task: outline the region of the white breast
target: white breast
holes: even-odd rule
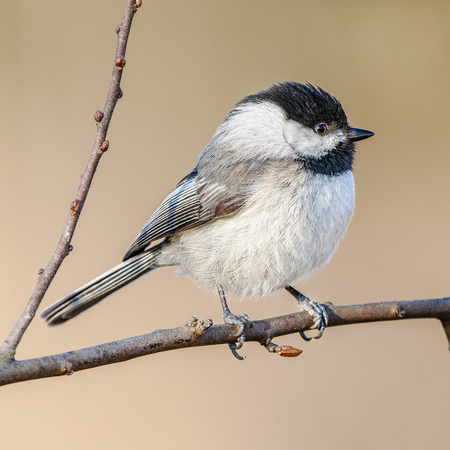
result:
[[[176,237],[166,257],[181,268],[182,273],[189,273],[198,284],[215,290],[222,288],[226,294],[244,297],[261,297],[283,288],[300,279],[305,280],[329,260],[347,229],[354,210],[354,179],[350,171],[334,177],[300,172],[293,164],[287,173],[286,168],[272,170],[244,208],[235,214],[185,232]]]

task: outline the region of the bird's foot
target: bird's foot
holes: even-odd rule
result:
[[[328,323],[328,313],[326,307],[320,303],[312,300],[300,293],[297,298],[298,304],[298,310],[307,312],[313,317],[314,323],[309,329],[318,329],[318,334],[312,337],[315,339],[319,339],[323,334]],[[304,340],[309,341],[313,338],[306,336],[304,332],[300,331],[299,333]]]
[[[235,337],[237,338],[236,343],[232,343],[228,344],[230,349],[232,353],[237,359],[241,360],[245,359],[245,356],[242,356],[236,351],[242,347],[245,341],[245,334],[244,329],[246,324],[252,326],[252,322],[247,314],[238,315],[232,314],[227,308],[223,314],[223,319],[226,324],[233,325],[236,329]]]
[[[326,306],[317,302],[313,301],[295,289],[291,286],[287,286],[286,290],[297,299],[298,305],[298,310],[307,312],[313,317],[314,321],[313,326],[309,329],[318,329],[318,334],[314,338],[319,339],[323,334],[328,323],[328,314]],[[312,338],[308,337],[301,330],[300,334],[303,339],[309,342]]]

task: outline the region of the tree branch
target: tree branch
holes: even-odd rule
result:
[[[40,270],[36,286],[23,312],[0,348],[0,386],[26,380],[70,374],[78,371],[127,360],[141,356],[169,350],[210,345],[232,343],[235,339],[233,327],[228,325],[212,326],[211,320],[201,321],[193,318],[184,326],[172,329],[159,330],[143,335],[64,353],[20,361],[15,360],[16,349],[35,314],[39,305],[62,262],[71,250],[71,240],[98,164],[103,153],[108,149],[109,142],[105,139],[116,103],[122,95],[120,83],[125,62],[125,53],[132,21],[137,8],[142,4],[141,0],[126,0],[123,22],[116,28],[118,39],[113,69],[108,93],[103,111],[97,111],[94,116],[97,123],[97,130],[91,154],[74,199],[61,236],[55,251],[46,268]],[[435,318],[441,321],[450,343],[450,298],[378,303],[347,306],[328,306],[329,320],[328,327],[366,322],[420,318]],[[302,312],[253,322],[253,328],[246,327],[246,340],[259,342],[270,352],[274,352],[284,356],[297,356],[301,351],[288,346],[278,346],[272,342],[272,338],[306,330],[313,324],[309,313]]]
[[[46,268],[39,271],[39,277],[33,292],[24,310],[0,348],[0,361],[13,361],[16,349],[30,323],[34,317],[41,302],[61,264],[72,248],[70,244],[83,206],[90,188],[97,167],[102,154],[109,148],[109,143],[106,139],[108,129],[116,103],[122,95],[120,83],[125,62],[125,54],[131,26],[132,20],[137,9],[142,2],[134,0],[127,0],[122,24],[117,27],[118,38],[113,69],[108,92],[103,112],[97,111],[94,116],[97,123],[97,129],[93,147],[86,167],[82,175],[81,180],[73,201],[62,233],[56,248]]]
[[[20,361],[14,360],[0,366],[0,385],[4,385],[27,380],[71,374],[78,371],[123,361],[150,354],[176,349],[230,343],[235,341],[234,328],[229,325],[212,325],[211,320],[201,321],[193,318],[184,326],[172,329],[158,330],[150,333],[64,353]],[[438,299],[387,302],[345,306],[328,305],[329,321],[328,327],[368,322],[409,319],[428,318],[438,318],[443,324],[450,343],[450,297]],[[256,341],[265,346],[269,351],[278,353],[282,356],[297,356],[301,351],[285,346],[278,346],[271,342],[272,338],[306,330],[313,324],[310,315],[304,312],[290,314],[253,322],[253,327],[245,329],[246,341]]]

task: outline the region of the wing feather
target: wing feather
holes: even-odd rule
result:
[[[220,217],[231,214],[243,206],[250,195],[252,183],[248,181],[256,179],[249,174],[253,166],[247,162],[240,162],[233,166],[223,167],[220,173],[198,173],[197,168],[184,178],[164,200],[148,221],[125,255],[124,261],[143,251],[154,241],[168,236],[203,224]]]
[[[165,237],[176,232],[180,229],[190,225],[198,221],[200,205],[200,198],[197,192],[198,188],[197,174],[194,170],[178,184],[174,190],[170,193],[156,210],[145,225],[125,255],[124,260],[128,259],[144,250],[151,242]]]

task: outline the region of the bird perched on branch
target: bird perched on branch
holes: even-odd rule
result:
[[[197,166],[175,188],[165,199],[150,218],[125,255],[123,262],[57,302],[44,311],[42,316],[50,326],[65,322],[144,274],[163,266],[178,266],[181,272],[189,274],[196,283],[218,292],[222,306],[224,322],[236,326],[236,343],[229,344],[233,354],[241,359],[237,351],[245,341],[244,325],[251,322],[247,315],[235,315],[229,310],[225,295],[260,298],[284,288],[298,300],[298,309],[308,311],[314,318],[314,327],[319,330],[316,338],[321,336],[327,324],[326,307],[306,297],[291,286],[297,280],[304,281],[330,259],[347,229],[354,211],[354,180],[352,172],[356,142],[373,136],[373,132],[349,127],[346,115],[339,101],[319,87],[293,82],[284,82],[244,98],[230,112],[199,157]]]

